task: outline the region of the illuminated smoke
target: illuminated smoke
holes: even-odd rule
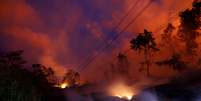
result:
[[[16,49],[24,49],[26,53],[26,57],[35,63],[41,63],[48,67],[52,67],[58,76],[62,76],[64,74],[65,68],[70,68],[77,69],[77,65],[84,61],[85,64],[87,55],[92,55],[97,52],[100,46],[104,46],[106,44],[102,40],[107,40],[112,38],[112,37],[117,31],[110,33],[111,29],[116,25],[123,16],[130,8],[134,1],[132,0],[101,0],[77,1],[71,2],[71,0],[43,2],[39,4],[35,1],[15,0],[11,1],[3,0],[0,3],[1,7],[0,11],[1,31],[0,37],[1,39],[2,47],[9,50]],[[98,57],[96,61],[89,66],[83,73],[82,77],[90,81],[98,81],[103,78],[104,73],[103,73],[108,66],[107,62],[112,58],[112,55],[116,55],[121,50],[125,50],[129,48],[129,41],[131,37],[135,36],[135,33],[140,32],[145,28],[149,29],[154,32],[161,24],[167,24],[171,14],[179,13],[177,12],[180,10],[190,6],[187,5],[193,1],[190,0],[155,0],[152,4],[136,21],[116,43],[117,44],[113,49],[109,49],[104,52],[102,56]],[[138,73],[139,63],[142,59],[141,55],[138,56],[134,53],[128,53],[129,68],[128,75],[133,74],[132,77],[140,78],[141,74]],[[118,31],[122,29],[126,23],[133,19],[140,10],[149,0],[140,0],[136,8],[120,27]],[[158,75],[165,74],[160,72],[154,73]],[[93,77],[91,77],[91,73],[94,73]],[[167,73],[165,68],[163,72]],[[159,70],[155,68],[153,71]]]
[[[186,50],[187,52],[191,54],[195,54],[196,50],[194,49],[198,48],[198,42],[197,44],[196,40],[199,35],[199,32],[196,30],[199,30],[201,24],[200,17],[200,6],[199,6],[201,1],[199,0],[195,0],[193,3],[193,8],[191,9],[186,9],[186,10],[181,12],[179,16],[180,16],[180,20],[181,24],[180,23],[178,34],[183,41],[185,42]],[[196,3],[197,1],[197,5]]]

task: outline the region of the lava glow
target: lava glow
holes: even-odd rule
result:
[[[113,95],[111,96],[115,96],[123,99],[131,100],[133,96],[134,94],[135,96],[135,93],[132,88],[133,87],[130,87],[122,83],[117,83],[119,84],[116,83],[115,85],[111,86],[109,92]]]
[[[60,86],[60,88],[64,89],[69,86],[68,83],[62,83]]]
[[[128,94],[123,94],[121,95],[117,95],[115,96],[123,99],[131,100],[132,99],[132,95]]]
[[[62,89],[68,88],[66,87],[69,87],[69,84],[65,82],[57,85],[54,86]]]

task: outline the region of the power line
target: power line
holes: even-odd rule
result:
[[[169,19],[168,20],[169,23],[165,23],[160,25],[161,26],[152,33],[157,33],[161,31],[171,22],[172,22],[172,20],[176,19],[174,18],[178,16],[178,12],[183,10],[183,8],[182,8],[178,10],[173,14],[171,14]],[[126,50],[124,52],[126,55],[130,50],[130,48]],[[185,10],[190,4],[191,6],[191,1],[189,5],[188,3],[184,8]]]
[[[128,27],[135,22],[138,17],[149,7],[154,0],[151,0],[144,8],[130,23],[117,35],[112,39],[114,40],[110,40],[112,41],[104,48],[102,50],[100,53],[96,53],[94,56],[94,57],[91,58],[85,65],[83,69],[88,66],[91,62],[93,62],[95,58],[101,54],[102,52],[103,51],[109,47],[110,46],[111,46],[114,41],[117,40],[124,31],[127,30]],[[156,31],[157,33],[163,29],[166,25],[164,27],[162,24],[161,28],[160,28]],[[121,20],[117,26],[118,26],[126,19],[122,19],[124,20]],[[173,19],[176,15],[172,16],[168,19]],[[129,52],[130,50],[129,48],[128,51],[127,49],[125,53]],[[130,14],[126,14],[125,17],[126,17]],[[119,27],[114,27],[117,28]],[[82,71],[82,68],[81,69]]]
[[[133,10],[134,10],[136,6],[137,6],[140,1],[141,0],[137,0],[134,4],[133,6],[132,4],[132,6],[129,10],[123,18],[122,16],[122,18],[119,23],[118,23],[116,27],[113,27],[115,28],[111,31],[113,32],[114,31],[124,22],[125,18],[129,16],[129,15],[132,11]]]
[[[148,5],[144,5],[146,6],[133,18],[130,22],[131,23],[129,23],[124,27],[122,31],[120,31],[118,35],[116,35],[114,39],[113,39],[111,43],[112,45],[113,41],[117,40],[120,36],[121,34],[127,30],[129,26],[133,24],[137,19],[138,17],[142,15],[147,8],[151,5],[154,0],[150,0],[152,1],[148,1],[150,2],[146,4]]]
[[[147,3],[143,9],[135,16],[133,20],[131,20],[131,22],[126,25],[123,29],[123,30],[118,33],[106,46],[101,49],[101,51],[100,51],[93,56],[79,71],[77,72],[80,72],[87,67],[90,63],[94,61],[96,57],[103,53],[104,50],[105,52],[105,48],[106,49],[110,46],[111,46],[114,41],[119,38],[122,33],[127,30],[128,27],[133,24],[140,15],[143,14],[144,11],[151,5],[154,0],[150,0],[149,3]]]
[[[120,25],[125,21],[126,17],[128,17],[130,14],[135,8],[138,4],[139,4],[140,0],[136,0],[136,2],[134,2],[134,3],[128,11],[120,20],[118,24],[112,29],[111,33],[112,33],[119,28]],[[87,55],[86,62],[87,62],[90,61],[90,58],[94,57],[90,55],[88,57]],[[77,64],[78,70],[85,62],[81,62],[78,66]],[[105,43],[108,44],[108,42]],[[104,41],[104,40],[103,39],[103,41]]]
[[[139,4],[140,0],[136,0],[136,2],[134,2],[134,3],[125,15],[120,19],[119,23],[117,23],[117,25],[112,29],[111,33],[112,33],[119,28],[119,27],[125,20],[130,14],[134,9],[135,11],[135,7]],[[86,62],[90,61],[93,56],[90,55],[86,58]],[[79,69],[85,62],[82,63],[82,62],[77,66],[78,68]],[[107,46],[108,44],[108,42],[106,41]],[[104,41],[104,40],[103,39],[103,41]]]
[[[169,23],[167,23],[160,25],[160,27],[156,30],[152,33],[157,33],[164,29],[167,25],[168,24],[171,22],[173,21],[171,20],[174,20],[177,15],[178,17],[178,12],[183,10],[183,8],[182,8],[178,10],[173,14],[171,15],[170,16],[168,20]],[[131,48],[128,49],[123,51],[124,54],[128,54],[126,53],[130,52]],[[184,9],[188,8],[192,3],[191,1],[190,3],[185,6]],[[187,1],[186,0],[186,2],[187,2]]]

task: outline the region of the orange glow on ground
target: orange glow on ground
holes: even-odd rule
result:
[[[69,86],[68,83],[62,83],[60,86],[60,88],[64,89]]]
[[[70,86],[67,82],[63,82],[65,83],[62,83],[54,86],[62,89],[64,89]]]
[[[127,94],[129,95],[126,94],[122,94],[124,95],[117,95],[115,96],[123,99],[131,100],[132,99],[132,95]]]
[[[126,85],[122,83],[116,83],[115,85],[111,86],[109,90],[110,94],[112,94],[112,96],[114,96],[124,99],[131,100],[133,96],[133,94],[134,96],[136,92],[134,92],[133,88]]]

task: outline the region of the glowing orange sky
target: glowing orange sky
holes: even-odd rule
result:
[[[132,0],[90,0],[86,1],[72,0],[63,0],[59,1],[55,0],[48,0],[44,1],[36,0],[0,0],[0,20],[1,32],[0,37],[2,49],[11,50],[17,49],[21,49],[25,50],[25,54],[27,59],[34,62],[38,62],[51,67],[56,71],[56,74],[60,76],[64,74],[64,70],[67,68],[72,68],[76,69],[78,64],[84,61],[87,57],[87,56],[95,54],[99,49],[105,45],[105,40],[110,40],[117,32],[110,33],[112,29],[129,9],[134,1]],[[89,66],[89,70],[85,74],[93,72],[100,68],[107,63],[109,59],[108,56],[115,54],[121,50],[125,50],[129,48],[129,43],[130,39],[136,35],[135,33],[142,32],[144,28],[154,31],[161,25],[168,23],[171,16],[177,13],[187,7],[190,7],[192,0],[155,0],[149,8],[137,19],[135,23],[131,25],[121,38],[116,42],[117,44],[113,49],[109,49],[104,52],[104,55],[102,55]],[[136,10],[131,13],[119,29],[120,30],[130,21],[135,17],[137,13],[149,0],[141,0],[137,6],[136,5]],[[131,52],[129,58],[134,61],[134,57],[141,57]],[[133,68],[136,68],[136,62],[133,63]],[[102,73],[97,73],[98,76],[102,75]],[[160,33],[154,33],[156,36]]]

